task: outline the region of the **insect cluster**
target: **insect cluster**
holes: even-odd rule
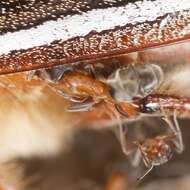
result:
[[[130,120],[142,117],[144,112],[148,113],[148,115],[158,113],[158,108],[156,109],[152,106],[147,107],[146,98],[153,96],[153,94],[163,81],[164,75],[163,69],[158,64],[143,64],[137,63],[133,64],[121,65],[117,63],[112,63],[110,67],[100,63],[90,65],[80,64],[59,66],[51,69],[43,69],[29,73],[29,79],[36,75],[40,78],[46,81],[46,82],[51,89],[69,101],[69,106],[65,109],[69,112],[86,112],[95,109],[100,104],[104,104],[106,108],[105,110],[111,119],[116,119],[118,125],[120,142],[123,151],[127,156],[135,151],[129,148],[126,142],[127,136],[127,127],[123,123],[123,119]],[[183,143],[181,133],[176,116],[177,112],[173,110],[173,118],[171,119],[165,110],[164,105],[160,104],[159,113],[168,126],[168,134],[160,135],[153,138],[148,138],[143,141],[135,141],[131,143],[135,145],[137,150],[134,156],[136,161],[135,165],[139,165],[141,160],[142,160],[147,168],[148,168],[144,175],[138,179],[142,179],[145,175],[151,171],[154,166],[158,166],[168,162],[171,158],[174,150],[178,153],[183,153]]]

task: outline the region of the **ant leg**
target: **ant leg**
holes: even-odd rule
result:
[[[26,80],[31,81],[35,75],[36,74],[36,70],[31,70],[33,71],[29,71],[26,77]]]
[[[184,149],[184,147],[182,135],[179,125],[178,121],[177,120],[176,112],[175,111],[173,117],[175,128],[176,126],[176,130],[175,133],[178,138],[177,143],[176,141],[174,142],[176,146],[176,150],[178,153],[182,153]]]
[[[164,113],[164,117],[162,118],[168,125],[173,133],[176,134],[176,128],[173,122],[170,117],[169,117],[167,113],[164,112],[164,110],[161,111]]]
[[[142,156],[141,152],[138,148],[136,151],[137,152],[135,152],[133,157],[129,159],[131,160],[130,161],[132,165],[132,166],[136,167],[139,166],[140,162],[141,162]]]
[[[60,90],[55,88],[52,86],[48,84],[47,85],[52,91],[61,96],[65,99],[70,101],[73,102],[78,103],[82,103],[86,101],[88,98],[89,100],[89,96],[79,95],[74,94],[74,96],[72,93],[72,95],[68,93],[63,89]]]
[[[121,145],[122,151],[126,156],[129,156],[132,152],[132,150],[130,149],[128,149],[127,140],[126,142],[127,127],[121,123],[120,119],[120,117],[118,121],[119,129],[119,140]]]
[[[77,95],[71,95],[64,91],[63,89],[59,90],[54,89],[52,90],[56,91],[56,93],[60,95],[64,98],[70,101],[78,103],[82,103],[86,101],[89,97],[90,96],[85,96],[79,95],[81,96]]]
[[[145,166],[148,168],[151,166],[149,165],[152,165],[147,155],[145,154],[144,153],[142,146],[138,141],[135,141],[134,144],[136,144],[138,147],[138,149],[141,154],[142,159]]]
[[[54,67],[51,69],[46,69],[46,70],[50,76],[50,82],[54,82],[53,83],[60,81],[64,75],[66,73],[74,71],[74,69],[72,65],[64,64],[66,65],[62,65]]]
[[[52,82],[50,73],[49,73],[47,69],[39,69],[41,70],[37,70],[29,71],[27,76],[26,79],[30,81],[34,78],[35,75],[39,77],[44,80],[49,81],[47,82]]]
[[[94,65],[90,64],[88,65],[86,65],[85,68],[87,70],[88,74],[94,78],[95,78],[96,74],[95,70]]]
[[[51,75],[48,71],[47,69],[41,69],[39,72],[39,76],[44,80],[50,82],[52,82]]]
[[[166,114],[164,118],[163,118],[164,120],[169,126],[173,133],[174,137],[177,137],[175,138],[174,138],[173,142],[175,146],[176,150],[178,153],[182,153],[184,149],[183,139],[182,138],[182,134],[180,129],[179,124],[177,120],[177,118],[176,111],[174,111],[173,117],[173,121],[171,121],[171,120]]]
[[[132,152],[128,150],[127,149],[127,145],[126,138],[127,130],[124,125],[120,124],[119,127],[119,137],[121,145],[122,150],[125,155],[127,156]]]
[[[118,124],[119,130],[119,135],[117,132],[116,135],[118,138],[121,145],[122,151],[127,157],[130,153],[131,155],[131,150],[127,150],[127,144],[126,140],[127,128],[122,124],[120,116],[118,111],[112,108],[111,110],[109,107],[108,107],[111,113],[113,113],[115,118],[116,118],[116,120]]]
[[[94,99],[88,98],[88,99],[87,98],[85,102],[84,100],[84,102],[71,105],[67,108],[66,109],[67,112],[79,112],[88,111],[96,104],[98,104],[92,100]]]
[[[150,165],[146,171],[142,176],[137,178],[138,181],[141,181],[146,175],[150,173],[154,166],[152,165]]]
[[[123,116],[125,117],[129,117],[128,113],[124,112],[120,105],[116,104],[115,103],[115,107],[118,112],[119,113]]]

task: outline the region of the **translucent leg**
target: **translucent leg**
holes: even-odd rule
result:
[[[179,125],[179,124],[177,120],[176,112],[174,112],[173,121],[174,119],[174,124],[176,128],[176,134],[178,138],[177,141],[173,142],[176,144],[176,150],[178,153],[182,153],[184,149],[184,145],[181,131]]]
[[[57,90],[55,89],[53,90],[64,98],[72,102],[81,103],[85,102],[89,97],[90,96],[85,96],[75,95],[71,95],[66,92],[62,89],[63,90]]]
[[[169,115],[168,117],[166,113],[163,119],[169,126],[171,130],[175,136],[177,138],[174,138],[173,142],[175,146],[176,150],[178,153],[182,153],[184,149],[183,139],[182,138],[182,134],[180,129],[179,124],[177,120],[176,110],[175,112],[174,110],[173,118],[173,122],[169,117]]]
[[[130,160],[130,161],[132,165],[132,166],[136,167],[139,166],[140,162],[141,162],[142,156],[141,152],[138,148],[134,154],[134,155]]]
[[[29,71],[26,77],[26,80],[31,81],[35,75],[36,74],[36,70],[32,70],[34,71]]]
[[[120,116],[120,115],[117,110],[116,110],[114,105],[110,105],[110,107],[108,103],[107,108],[109,116],[110,114],[111,119],[116,119],[118,126],[119,130],[119,134],[117,129],[116,134],[116,136],[118,139],[121,145],[122,150],[125,155],[128,156],[130,153],[131,152],[127,150],[126,136],[127,132],[127,128],[125,128],[125,127],[122,123]]]
[[[152,165],[150,165],[146,171],[142,176],[137,178],[138,181],[142,180],[146,175],[150,173],[154,166]]]
[[[124,127],[127,127],[121,124],[119,126],[119,135],[121,146],[123,152],[127,157],[131,152],[131,151],[127,149],[127,144],[126,140],[127,128]]]
[[[79,112],[88,111],[97,103],[93,102],[83,102],[85,103],[80,103],[74,104],[70,106],[67,108],[66,107],[66,111],[71,112]]]

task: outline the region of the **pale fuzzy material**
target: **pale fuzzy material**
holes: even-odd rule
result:
[[[31,28],[26,30],[22,30],[15,32],[9,32],[5,34],[0,36],[0,54],[6,54],[14,50],[26,49],[51,43],[56,40],[67,40],[74,37],[80,36],[84,36],[93,31],[98,31],[98,32],[116,27],[117,26],[123,26],[129,23],[131,24],[135,24],[139,22],[152,21],[156,19],[157,17],[162,16],[168,13],[185,10],[190,8],[190,0],[157,0],[153,1],[147,0],[142,1],[138,1],[134,3],[129,3],[124,6],[120,7],[115,7],[103,9],[97,9],[86,12],[79,15],[67,16],[59,19],[55,21],[47,21],[40,25],[35,28]],[[160,26],[163,27],[167,22],[170,18],[168,17],[163,20]]]
[[[168,94],[182,96],[186,97],[190,97],[190,64],[182,64],[182,66],[179,62],[179,64],[172,66],[166,73],[164,77],[164,81],[163,82],[158,90],[158,93]]]
[[[62,150],[66,146],[69,141],[71,135],[72,127],[72,123],[70,123],[70,117],[64,112],[64,108],[65,103],[62,98],[51,92],[47,91],[44,92],[40,87],[37,87],[32,90],[27,95],[23,92],[19,91],[14,92],[14,95],[7,91],[2,92],[1,88],[0,105],[0,121],[1,125],[0,142],[0,146],[1,152],[0,157],[0,161],[6,161],[15,158],[19,157],[42,156],[48,156],[53,155]]]

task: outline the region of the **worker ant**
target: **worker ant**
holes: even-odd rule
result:
[[[72,112],[76,112],[87,111],[91,109],[96,105],[103,102],[108,106],[110,110],[119,112],[123,116],[128,117],[132,116],[136,116],[139,114],[136,107],[130,101],[135,97],[143,97],[149,94],[159,86],[163,78],[163,73],[162,69],[158,66],[154,64],[145,64],[147,65],[136,64],[135,66],[129,65],[117,69],[110,74],[107,79],[100,80],[96,75],[96,67],[92,66],[86,70],[78,69],[72,65],[63,65],[58,67],[36,71],[36,74],[47,81],[49,86],[56,92],[71,102],[71,106],[67,108],[67,111]]]
[[[175,150],[179,154],[183,152],[184,148],[181,131],[177,120],[176,113],[174,111],[173,120],[166,115],[165,113],[163,119],[169,127],[169,133],[165,135],[159,135],[153,138],[148,138],[142,141],[136,141],[132,143],[137,146],[137,150],[133,158],[132,163],[134,165],[139,165],[141,160],[142,160],[144,164],[147,168],[147,170],[142,176],[138,178],[138,180],[142,180],[155,166],[159,166],[164,164],[168,162],[172,157]],[[126,142],[122,142],[120,143],[124,146],[123,149],[124,149],[126,154],[129,155],[133,152],[131,151],[133,150],[127,149],[126,144]],[[126,141],[123,136],[121,140]],[[125,134],[125,131],[124,132],[121,134]],[[123,130],[126,130],[124,127]]]

